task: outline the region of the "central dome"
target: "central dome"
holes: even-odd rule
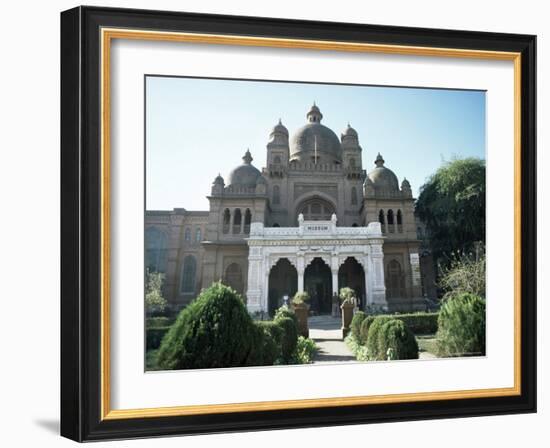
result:
[[[318,107],[314,104],[307,115],[308,123],[297,130],[290,140],[290,160],[296,160],[302,162],[333,163],[342,163],[342,150],[339,138],[332,130],[320,123],[323,116]]]

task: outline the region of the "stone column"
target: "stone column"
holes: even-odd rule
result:
[[[373,277],[373,287],[371,303],[377,306],[387,306],[384,273],[383,260],[382,241],[378,242],[374,242],[371,245],[372,271]]]
[[[338,280],[338,270],[332,270],[332,290],[333,294],[337,294],[339,293]]]
[[[365,277],[365,289],[366,297],[365,302],[363,305],[365,308],[372,303],[373,292],[372,275],[370,275],[370,271],[372,270],[370,257],[366,254],[363,259],[363,266]]]
[[[304,290],[304,282],[305,264],[304,255],[302,254],[298,254],[297,259],[297,263],[296,268],[298,276],[298,280],[297,289],[298,292],[303,292]]]
[[[262,277],[263,265],[262,248],[257,246],[249,246],[248,269],[248,279],[246,296],[247,298],[247,307],[249,312],[259,312],[262,308],[261,300],[262,296]]]

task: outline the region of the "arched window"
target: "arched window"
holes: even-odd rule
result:
[[[180,289],[180,293],[185,294],[191,294],[195,293],[196,268],[197,266],[195,257],[190,255],[185,257],[183,263],[181,273]]]
[[[242,214],[240,209],[235,209],[234,213],[233,228],[233,234],[237,234],[241,233]]]
[[[200,228],[197,228],[196,231],[195,238],[196,242],[200,242],[202,239],[202,233]]]
[[[357,223],[353,223],[352,226],[353,227],[358,227],[358,224]]]
[[[304,215],[304,220],[330,220],[333,213],[335,213],[335,209],[329,202],[319,198],[315,198],[307,201],[301,204],[297,209],[296,217],[301,213]]]
[[[356,163],[354,158],[350,158],[349,161],[350,168],[351,166],[352,168],[355,167],[355,163]]]
[[[148,227],[145,232],[145,267],[152,272],[165,272],[166,268],[167,250],[167,238],[164,232],[155,227]]]
[[[379,213],[379,221],[381,225],[382,233],[385,233],[386,229],[385,228],[385,215],[383,210],[380,210]]]
[[[394,214],[393,210],[389,209],[387,213],[387,217],[388,231],[391,233],[395,232],[394,231]]]
[[[406,296],[404,285],[404,277],[402,273],[402,269],[400,263],[396,260],[391,260],[388,264],[386,268],[386,293],[388,298],[402,298]]]
[[[403,232],[402,212],[401,212],[400,208],[397,212],[397,220],[398,232],[401,233]]]
[[[274,157],[274,164],[281,164],[281,157],[277,155],[277,156]]]
[[[184,234],[184,238],[186,242],[192,241],[191,240],[191,232],[190,228],[186,228]]]
[[[235,263],[231,263],[231,264],[227,266],[224,277],[224,283],[232,288],[237,292],[242,294],[244,289],[244,285],[242,273],[242,270],[239,264]]]
[[[276,185],[273,188],[273,204],[276,205],[280,204],[280,187]]]
[[[245,212],[244,225],[244,232],[245,234],[249,234],[250,232],[251,218],[251,214],[250,209],[247,208]]]
[[[230,221],[231,218],[229,209],[225,209],[224,212],[223,217],[223,221],[222,232],[225,234],[229,233]]]
[[[356,187],[352,187],[351,190],[351,203],[352,205],[356,205],[357,203],[357,191]]]
[[[272,227],[277,228],[281,227],[280,226],[278,223],[274,223]]]

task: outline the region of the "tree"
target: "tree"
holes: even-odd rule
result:
[[[439,285],[445,292],[444,298],[447,299],[468,293],[477,296],[481,298],[485,298],[486,279],[486,261],[483,246],[479,245],[476,249],[476,252],[471,254],[461,254],[452,258],[447,267],[441,269]]]
[[[469,253],[474,251],[476,244],[485,240],[485,161],[478,158],[455,158],[438,169],[421,188],[420,194],[416,204],[416,214],[425,224],[428,232],[434,260],[445,266],[449,264],[454,253]]]
[[[147,314],[155,314],[162,313],[166,307],[166,300],[162,294],[162,286],[165,278],[164,274],[157,272],[153,272],[148,269],[146,273],[145,298],[145,303]]]

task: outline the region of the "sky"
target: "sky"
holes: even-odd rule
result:
[[[314,101],[323,113],[322,124],[332,129],[339,137],[348,123],[358,132],[362,153],[363,167],[368,172],[374,168],[374,161],[379,151],[384,156],[385,166],[394,171],[400,182],[406,177],[410,182],[415,198],[426,180],[445,162],[457,157],[485,157],[486,142],[485,123],[485,92],[459,90],[256,81],[225,80],[147,76],[146,82],[146,209],[151,210],[170,210],[177,207],[192,210],[208,210],[208,196],[214,178],[220,173],[226,181],[230,170],[239,164],[248,147],[253,157],[253,165],[260,169],[266,165],[266,146],[271,128],[281,119],[291,135],[306,122],[306,114]]]

